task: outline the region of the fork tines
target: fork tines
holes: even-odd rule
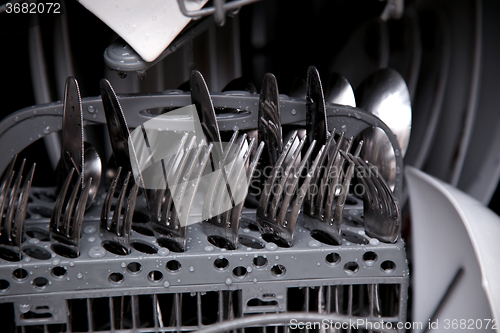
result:
[[[271,235],[276,242],[284,243],[284,246],[291,246],[293,242],[293,238],[296,222],[312,176],[314,174],[320,158],[324,150],[324,146],[320,148],[319,152],[307,173],[307,176],[298,190],[299,181],[301,174],[313,151],[316,141],[312,142],[300,162],[299,166],[297,166],[306,138],[299,140],[295,131],[284,147],[276,163],[273,167],[269,176],[265,181],[264,187],[257,210],[257,220],[262,233],[266,235]],[[295,197],[294,201],[291,205],[291,201]]]
[[[348,153],[340,152],[352,163],[354,163],[357,169],[356,176],[361,182],[364,187],[363,203],[364,215],[364,225],[365,231],[368,236],[376,238],[382,242],[393,243],[397,240],[401,230],[401,213],[398,202],[389,186],[383,178],[378,172],[377,168],[369,162],[366,162],[361,158]]]
[[[214,145],[211,143],[207,146],[205,140],[201,140],[196,146],[196,136],[192,136],[187,145],[188,132],[180,142],[175,154],[166,162],[162,160],[165,183],[165,188],[156,190],[153,203],[153,227],[156,238],[167,238],[169,245],[180,251],[185,251],[187,244],[187,228],[188,224],[201,221],[191,221],[191,210],[196,193]]]
[[[212,174],[211,181],[208,191],[205,197],[203,215],[204,220],[210,223],[205,230],[211,235],[208,237],[219,237],[220,245],[227,249],[233,250],[237,248],[239,244],[239,240],[238,233],[241,215],[244,203],[252,177],[259,159],[264,147],[264,142],[261,142],[255,153],[251,162],[249,162],[256,139],[252,138],[248,144],[246,133],[238,137],[238,131],[235,131],[230,141],[223,151],[223,157],[216,172]]]
[[[79,248],[84,214],[89,194],[92,178],[89,177],[82,187],[82,174],[78,172],[72,167],[62,186],[59,194],[56,200],[50,223],[50,228],[51,238],[62,245],[69,246],[70,251],[65,253],[70,256],[79,255]],[[56,251],[58,254],[65,255],[60,253],[62,251]]]
[[[17,159],[17,155],[12,159],[4,174],[0,186],[0,244],[14,251],[19,260],[20,258],[20,248],[23,238],[23,232],[29,193],[31,188],[35,167],[34,163],[25,178],[21,188],[26,160],[23,160],[18,170],[13,170]]]
[[[350,150],[353,142],[353,138],[346,140],[342,132],[337,140],[335,140],[335,128],[327,141],[323,155],[320,157],[319,166],[313,176],[311,182],[304,207],[305,219],[309,228],[316,232],[320,232],[331,240],[335,244],[341,244],[342,241],[341,234],[343,211],[353,173],[353,166],[350,165],[346,173],[344,170],[345,159],[341,152]],[[359,155],[362,147],[362,141],[356,148],[355,156]]]
[[[119,167],[114,178],[112,180],[111,184],[104,201],[101,212],[101,229],[109,231],[116,235],[119,243],[127,249],[130,249],[130,244],[129,240],[132,226],[132,220],[136,204],[139,187],[131,178],[132,173],[129,170],[123,179],[121,173],[124,171]],[[122,178],[123,182],[119,188],[121,180]]]

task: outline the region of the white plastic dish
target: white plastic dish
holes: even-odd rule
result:
[[[155,60],[169,45],[173,40],[191,20],[191,19],[183,15],[176,0],[145,0],[141,1],[129,0],[78,0],[81,4],[95,15],[112,29],[132,47],[145,61],[150,62]],[[199,0],[195,1],[189,0],[186,3],[186,7],[189,11],[198,10],[205,5],[208,0]]]
[[[409,192],[412,221],[412,264],[413,308],[412,320],[426,324],[435,312],[459,269],[463,268],[463,273],[433,319],[440,321],[439,329],[432,332],[445,332],[444,319],[483,320],[484,326],[484,319],[496,319],[497,327],[500,315],[500,266],[496,255],[500,250],[500,217],[477,201],[459,190],[412,167],[407,167],[405,171]]]

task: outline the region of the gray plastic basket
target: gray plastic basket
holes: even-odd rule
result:
[[[188,228],[188,250],[182,253],[171,252],[149,232],[148,223],[136,217],[131,237],[133,249],[129,255],[117,255],[107,241],[113,240],[113,235],[99,230],[100,209],[105,193],[98,193],[98,199],[85,216],[80,257],[68,258],[55,252],[49,241],[48,223],[54,202],[54,190],[49,188],[32,188],[23,246],[23,259],[18,262],[0,261],[0,317],[5,326],[22,332],[35,331],[115,332],[192,331],[231,319],[266,313],[313,312],[324,316],[337,315],[348,318],[390,322],[405,322],[406,316],[409,276],[403,240],[387,245],[367,236],[363,231],[362,201],[349,196],[344,215],[343,233],[345,241],[339,247],[323,243],[321,237],[305,228],[303,218],[299,216],[294,245],[288,248],[280,247],[263,239],[255,227],[255,210],[244,210],[240,230],[240,248],[231,251],[220,248],[209,242],[210,228],[199,223]],[[20,152],[30,143],[61,128],[62,103],[53,103],[24,109],[8,117],[0,123],[0,153],[9,157]],[[213,95],[214,107],[235,110],[217,118],[222,131],[256,128],[258,96],[240,91]],[[151,118],[150,109],[165,107],[169,109],[190,104],[190,94],[178,91],[169,91],[162,94],[120,96],[120,100],[130,127],[134,128]],[[387,133],[396,150],[399,146],[392,132],[377,118],[358,109],[336,105],[327,105],[329,127],[345,131],[348,136],[355,136],[368,126],[378,126]],[[280,104],[283,124],[302,124],[305,119],[305,101],[281,95]],[[83,98],[86,124],[105,123],[100,98]],[[274,322],[244,329],[251,331],[255,329],[281,331],[288,330],[286,322],[279,325]],[[401,197],[402,174],[398,172],[395,193]],[[402,157],[396,153],[396,167],[402,171]],[[4,169],[8,159],[0,160],[0,169]]]

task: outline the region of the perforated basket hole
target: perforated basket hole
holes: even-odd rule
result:
[[[327,245],[336,246],[340,245],[334,238],[327,233],[321,230],[314,230],[310,232],[311,237],[320,242]]]
[[[221,248],[229,250],[235,250],[235,248],[229,241],[222,237],[215,235],[211,235],[213,236],[208,236],[207,239],[211,244],[219,248]]]
[[[37,239],[42,242],[46,242],[50,241],[50,236],[46,231],[39,229],[34,228],[32,229],[26,230],[25,234],[28,236],[28,237]]]
[[[44,277],[37,277],[33,280],[33,284],[36,288],[40,288],[42,289],[46,287],[49,283],[49,281]]]
[[[238,278],[242,278],[246,276],[247,274],[247,269],[243,266],[238,266],[233,269],[233,275]]]
[[[368,266],[369,266],[373,265],[375,261],[376,261],[378,257],[376,253],[372,251],[369,251],[363,254],[363,259]]]
[[[344,266],[344,270],[347,275],[352,275],[359,271],[359,266],[356,262],[350,261],[352,262],[347,262]]]
[[[254,266],[258,268],[261,268],[267,265],[268,261],[267,258],[266,258],[262,256],[256,256],[258,257],[254,257],[253,262]]]
[[[109,240],[107,241],[103,241],[102,243],[102,247],[107,251],[113,254],[120,255],[124,256],[129,254],[129,252],[127,248],[115,241],[111,241]]]
[[[272,266],[271,271],[272,275],[276,276],[277,277],[283,276],[286,272],[286,267],[280,264],[275,264],[277,265]]]
[[[40,247],[32,245],[30,245],[23,248],[23,252],[30,257],[35,259],[42,260],[49,260],[51,257],[51,253],[48,251]]]
[[[161,247],[169,249],[169,251],[179,253],[184,252],[184,251],[179,245],[177,242],[173,241],[172,240],[165,237],[161,237],[163,238],[158,238],[157,241],[158,245]]]
[[[21,260],[22,259],[22,255],[19,253],[17,253],[9,249],[4,247],[0,247],[0,258],[7,261],[12,262],[17,262]]]
[[[127,270],[129,273],[136,274],[140,273],[142,270],[142,265],[140,263],[136,262],[132,262],[127,265]]]
[[[326,262],[331,265],[333,266],[338,264],[341,260],[341,256],[337,253],[334,252],[330,253],[325,257]]]
[[[133,219],[131,220],[135,223],[146,223],[150,221],[150,220],[149,216],[144,213],[143,213],[139,211],[135,211],[133,214]]]
[[[52,268],[51,273],[54,277],[59,278],[60,278],[64,277],[67,273],[67,269],[61,266],[57,266]]]
[[[249,223],[248,225],[248,229],[252,230],[250,231],[254,231],[258,232],[259,230],[258,226],[257,225],[253,223]]]
[[[216,258],[218,259],[214,260],[214,267],[219,270],[225,270],[229,265],[229,261],[225,258]]]
[[[342,232],[342,237],[348,242],[355,244],[365,245],[369,244],[369,240],[358,234],[351,231],[347,231],[347,230]]]
[[[273,234],[266,234],[262,235],[263,240],[269,243],[273,243],[277,245],[279,247],[285,248],[289,248],[290,246],[285,240]]]
[[[51,247],[52,250],[57,254],[63,257],[72,259],[75,258],[76,258],[80,255],[75,250],[67,246],[60,244],[52,244]]]
[[[17,268],[19,269],[14,270],[12,274],[13,278],[19,281],[23,281],[26,280],[29,274],[28,275],[28,271],[22,268]]]
[[[382,262],[381,266],[380,266],[382,270],[383,271],[388,274],[390,274],[395,270],[396,266],[396,265],[393,261],[389,260],[385,260],[387,261]]]
[[[118,284],[122,283],[124,279],[124,275],[123,274],[118,272],[113,272],[115,273],[111,273],[108,278],[109,282],[113,284]]]
[[[173,273],[178,272],[179,272],[181,268],[181,264],[179,261],[175,260],[171,260],[167,262],[166,266],[167,270]]]
[[[136,241],[135,242],[131,242],[131,247],[135,249],[137,251],[147,254],[155,254],[157,253],[157,249],[155,247],[144,242],[140,242]]]
[[[239,239],[240,244],[243,246],[255,249],[263,249],[265,246],[261,241],[256,238],[247,236],[240,236]]]
[[[154,235],[153,231],[143,226],[136,224],[132,224],[132,230],[142,235],[149,236],[154,236]]]
[[[10,284],[7,280],[1,279],[0,280],[0,292],[4,292],[7,291],[10,286]]]
[[[156,270],[152,271],[151,270],[148,274],[148,278],[151,282],[155,282],[156,283],[162,280],[163,276],[163,275],[160,271]]]

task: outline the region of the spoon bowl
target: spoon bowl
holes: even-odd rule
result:
[[[326,91],[325,101],[334,104],[344,105],[354,107],[356,107],[356,103],[354,93],[351,85],[347,79],[343,76],[334,72],[330,77],[328,85]]]
[[[410,136],[412,120],[411,100],[408,88],[402,76],[395,70],[386,68],[377,71],[365,79],[356,91],[356,96],[357,106],[379,117],[391,130],[396,136],[400,146],[403,158],[408,147]]]
[[[378,172],[384,179],[391,190],[394,191],[396,180],[396,159],[394,149],[390,140],[386,133],[380,127],[369,127],[361,132],[357,140],[364,140],[363,148],[360,153],[360,157],[364,160],[367,160],[376,167],[375,172]]]
[[[89,208],[92,204],[97,194],[98,189],[100,184],[102,173],[102,164],[101,159],[95,148],[89,143],[85,141],[84,146],[84,179],[92,178],[92,182],[90,186],[89,196],[86,207]]]

